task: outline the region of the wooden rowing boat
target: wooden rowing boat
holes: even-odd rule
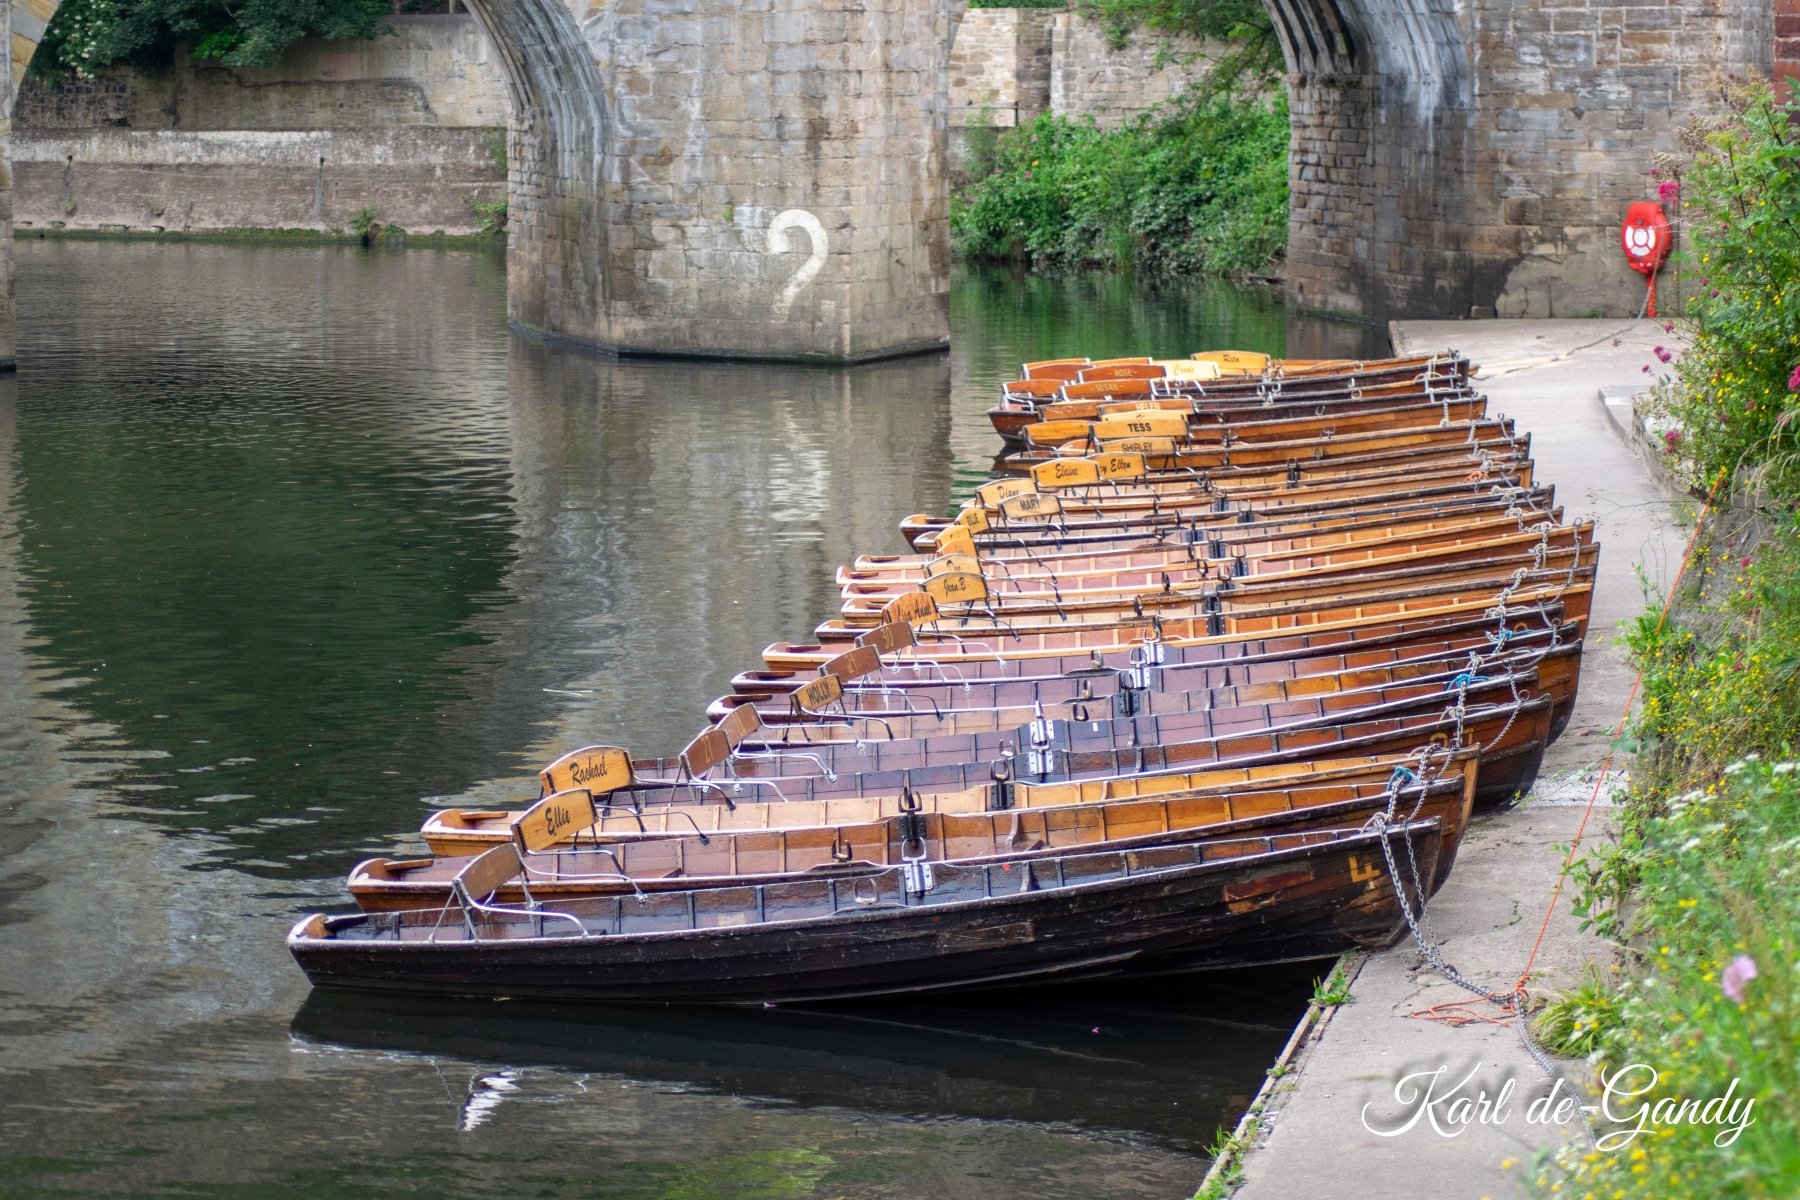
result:
[[[1402,931],[1397,886],[1421,903],[1424,889],[1390,876],[1386,863],[1416,861],[1423,876],[1432,876],[1443,832],[1431,821],[1376,830],[1314,831],[1223,841],[1070,854],[1032,866],[945,864],[927,879],[903,866],[848,880],[824,879],[566,902],[516,914],[484,902],[511,846],[470,861],[486,868],[454,913],[407,912],[304,917],[288,935],[288,948],[314,986],[618,1003],[780,1003],[1120,975],[1174,973],[1293,960],[1388,943]]]

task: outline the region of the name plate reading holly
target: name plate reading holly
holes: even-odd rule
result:
[[[1101,478],[1096,464],[1091,459],[1059,459],[1034,465],[1031,470],[1032,478],[1038,488],[1046,490],[1097,485]]]
[[[843,694],[843,682],[836,674],[825,674],[795,690],[794,705],[803,712],[816,713],[828,706],[841,701]]]
[[[524,852],[539,852],[566,841],[597,823],[597,817],[592,794],[585,789],[558,792],[544,798],[523,812],[512,824],[514,840]]]
[[[1005,520],[1012,521],[1044,519],[1061,513],[1061,505],[1056,496],[1033,492],[1012,497],[1000,505],[1000,513]]]
[[[548,796],[558,792],[580,789],[591,793],[602,794],[630,786],[632,779],[630,756],[625,750],[614,747],[590,746],[570,752],[547,766],[540,773],[542,796]]]
[[[982,603],[989,597],[984,579],[978,574],[966,572],[953,572],[933,577],[924,583],[926,593],[938,605],[956,604],[961,605]]]
[[[1032,490],[1033,484],[1028,480],[1021,478],[1010,478],[988,482],[976,490],[975,499],[983,508],[990,509],[996,508],[1005,500],[1013,496]]]

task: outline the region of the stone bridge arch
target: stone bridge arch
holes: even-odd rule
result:
[[[944,164],[951,4],[938,0],[466,0],[503,62],[515,113],[509,140],[508,312],[516,326],[554,338],[618,352],[833,361],[859,360],[946,346],[950,261]],[[2,0],[12,32],[12,80],[0,118],[0,135],[10,139],[12,99],[59,0]],[[9,156],[0,156],[0,363],[13,359],[12,195]]]

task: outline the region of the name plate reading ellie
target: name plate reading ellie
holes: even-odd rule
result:
[[[986,510],[980,507],[972,507],[963,510],[956,518],[955,524],[964,528],[972,534],[985,532],[991,527]]]
[[[598,795],[630,786],[632,779],[630,756],[625,750],[607,746],[590,746],[573,751],[549,764],[540,773],[542,795],[546,797],[558,792],[581,789]]]
[[[515,842],[525,852],[540,852],[573,837],[598,822],[592,794],[583,788],[555,793],[542,799],[522,813],[511,825]]]

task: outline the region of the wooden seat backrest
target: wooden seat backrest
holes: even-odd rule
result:
[[[1138,365],[1151,363],[1153,359],[1148,356],[1133,356],[1129,357],[1117,357],[1090,361],[1090,367],[1104,367],[1124,365]]]
[[[679,761],[690,777],[698,778],[715,767],[729,760],[731,756],[731,747],[724,735],[717,727],[709,727],[697,736],[680,752]]]
[[[510,840],[480,854],[459,870],[452,879],[452,892],[465,908],[482,903],[502,886],[522,873],[524,866],[518,849]]]
[[[1270,362],[1270,357],[1266,354],[1254,352],[1232,351],[1198,352],[1192,356],[1194,361],[1216,363],[1222,371],[1237,374],[1259,373],[1266,369]]]
[[[931,547],[933,553],[939,556],[962,555],[976,557],[976,548],[970,531],[964,526],[953,526],[938,535]]]
[[[1083,383],[1097,381],[1122,380],[1148,380],[1164,378],[1167,373],[1166,368],[1154,363],[1131,363],[1127,364],[1095,365],[1084,371],[1077,382]]]
[[[857,639],[857,648],[872,650],[877,656],[892,654],[913,647],[916,643],[913,626],[908,620],[888,620]],[[847,678],[851,677],[840,671],[840,677]]]
[[[906,593],[890,601],[882,610],[881,615],[883,624],[898,622],[914,625],[936,621],[939,615],[933,598],[925,591]]]
[[[840,702],[844,696],[843,681],[838,675],[826,673],[796,689],[792,696],[792,706],[798,713],[817,714],[830,705]]]
[[[1186,437],[1189,429],[1186,415],[1180,412],[1140,411],[1109,416],[1093,425],[1093,436],[1099,441],[1109,441],[1129,437]]]
[[[882,626],[860,638],[855,648],[827,660],[820,668],[821,674],[831,674],[841,681],[848,682],[880,672],[880,650],[868,640],[889,627]],[[897,633],[903,633],[907,645],[912,644],[912,629],[910,625],[901,624],[895,627]]]
[[[1143,453],[1108,451],[1091,456],[1102,479],[1115,482],[1139,480],[1146,476],[1148,468]]]
[[[989,527],[989,520],[986,510],[978,506],[974,506],[961,511],[955,519],[955,524],[964,528],[971,534],[985,532]]]
[[[1066,359],[1024,364],[1022,373],[1027,380],[1048,379],[1063,381],[1074,379],[1091,364],[1087,359]]]
[[[1035,447],[1051,447],[1088,436],[1090,422],[1078,420],[1058,420],[1041,422],[1025,426],[1022,432],[1027,445]]]
[[[1053,491],[1057,489],[1098,485],[1101,477],[1097,463],[1091,458],[1062,458],[1035,464],[1031,470],[1032,479],[1041,491]]]
[[[598,818],[592,794],[585,789],[575,789],[555,793],[540,800],[520,814],[510,825],[515,846],[523,853],[541,852],[569,839],[596,824]]]
[[[606,746],[589,746],[572,751],[551,763],[540,772],[540,797],[547,797],[559,792],[581,789],[598,795],[630,787],[634,781],[630,756],[624,749]]]
[[[1061,514],[1062,504],[1056,495],[1034,492],[1018,495],[1002,503],[1000,510],[1002,517],[1008,521],[1044,519]]]
[[[985,580],[978,574],[967,572],[949,572],[927,579],[924,584],[925,593],[938,605],[959,604],[968,605],[983,604],[989,599]]]
[[[948,554],[939,556],[927,564],[926,569],[927,578],[948,572],[960,572],[980,574],[980,563],[974,556],[961,554]]]
[[[1209,382],[1221,378],[1220,364],[1216,362],[1189,360],[1167,360],[1158,363],[1166,369],[1165,379],[1188,382]]]
[[[982,507],[990,509],[996,508],[1001,502],[1010,497],[1033,489],[1033,483],[1027,478],[1014,477],[991,481],[978,487],[975,493],[975,499]]]
[[[724,736],[729,746],[733,751],[762,727],[761,715],[753,705],[741,705],[730,710],[718,723],[716,727]]]
[[[1141,379],[1117,379],[1070,383],[1063,388],[1063,395],[1066,400],[1117,398],[1154,395],[1152,381]]]
[[[1002,385],[1002,392],[1004,397],[1027,397],[1035,399],[1052,399],[1060,396],[1064,380],[1038,378],[1012,381]]]

